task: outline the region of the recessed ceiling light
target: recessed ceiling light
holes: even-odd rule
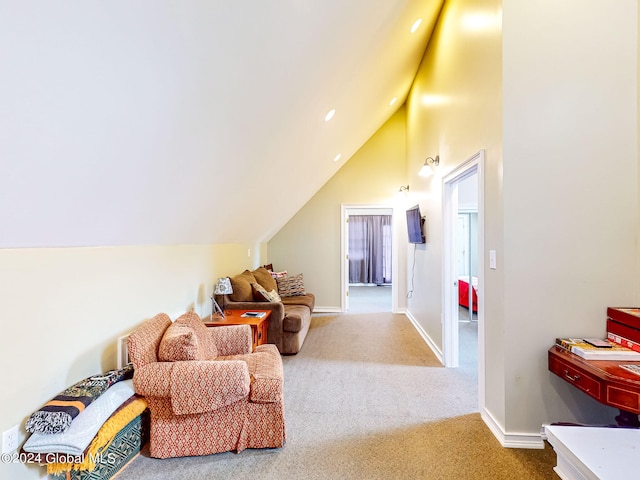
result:
[[[391,106],[393,106],[397,101],[397,97],[393,97],[389,104]]]
[[[413,33],[418,29],[422,21],[422,18],[418,18],[413,24],[410,31]]]
[[[333,161],[336,162],[339,160],[340,160],[341,156],[340,152],[339,154],[338,154],[335,156]]]
[[[327,122],[332,119],[335,114],[335,109],[332,109],[327,113],[325,117],[325,121],[327,121]]]

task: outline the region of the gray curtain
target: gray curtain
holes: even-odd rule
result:
[[[358,283],[388,284],[392,282],[391,273],[391,244],[392,234],[391,215],[349,215],[349,283]]]

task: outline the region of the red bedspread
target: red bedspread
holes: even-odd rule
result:
[[[468,277],[459,277],[458,282],[458,287],[459,305],[464,307],[469,308],[469,288]],[[472,292],[473,312],[477,314],[477,297],[476,288],[472,286]],[[476,277],[472,277],[474,285],[477,281]]]

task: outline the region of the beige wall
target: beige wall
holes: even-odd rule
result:
[[[442,177],[483,148],[485,151],[485,248],[503,251],[502,211],[502,126],[501,103],[501,29],[500,18],[501,0],[461,0],[446,3],[410,95],[408,103],[408,177],[426,218],[427,244],[416,248],[415,291],[408,305],[410,312],[438,348],[442,349],[442,212]],[[485,302],[487,349],[487,403],[498,418],[504,417],[504,380],[503,367],[504,323],[501,294],[503,285],[502,270],[485,270]],[[439,155],[441,163],[436,175],[426,178],[417,175],[426,157]],[[406,264],[413,262],[413,253],[410,249]]]
[[[612,411],[604,411],[598,404],[547,372],[545,352],[556,336],[605,336],[607,305],[636,305],[640,301],[637,234],[639,218],[638,201],[637,58],[637,2],[633,0],[606,2],[600,0],[530,1],[504,0],[503,64],[504,144],[504,246],[501,264],[504,277],[505,352],[505,426],[508,431],[537,431],[542,421],[612,421]]]
[[[0,432],[20,423],[21,438],[25,438],[23,426],[27,416],[60,391],[81,379],[116,366],[116,339],[158,312],[165,312],[173,318],[192,307],[201,315],[209,315],[211,308],[210,294],[216,278],[254,265],[254,259],[248,257],[247,251],[251,244],[206,246],[168,246],[0,250],[0,280],[2,327],[0,342],[3,370],[3,387],[0,392]],[[44,470],[36,467],[1,463],[0,478],[16,480],[37,479]]]
[[[399,248],[406,248],[406,228],[404,222],[403,199],[398,196],[399,185],[406,184],[405,171],[405,108],[400,108],[371,138],[268,243],[267,250],[268,261],[273,263],[275,269],[285,269],[291,274],[303,273],[307,289],[316,295],[316,309],[340,309],[341,295],[340,289],[341,271],[341,204],[369,204],[393,206],[402,210],[401,214],[394,215],[396,232],[405,227],[405,236],[397,235]],[[400,280],[404,292],[404,274],[400,274]]]

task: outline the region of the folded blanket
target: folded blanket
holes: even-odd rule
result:
[[[100,428],[111,415],[116,410],[134,394],[133,380],[125,380],[115,384],[108,389],[97,399],[86,407],[74,420],[69,428],[63,433],[52,434],[34,433],[28,438],[23,447],[24,452],[39,453],[61,453],[71,455],[81,455],[89,445]]]
[[[70,457],[68,463],[63,463],[64,456],[55,455],[56,463],[47,463],[47,473],[51,475],[58,474],[71,470],[82,471],[93,471],[96,465],[96,460],[99,459],[109,446],[117,434],[134,419],[147,409],[147,403],[145,399],[137,396],[133,396],[128,400],[117,410],[108,419],[99,430],[86,451],[80,458],[76,457]]]
[[[103,374],[95,375],[87,378],[66,389],[48,402],[30,416],[25,425],[27,432],[53,434],[65,432],[69,427],[73,419],[111,386],[119,381],[132,378],[133,374],[133,364],[129,364],[122,369],[118,370],[111,370]]]

